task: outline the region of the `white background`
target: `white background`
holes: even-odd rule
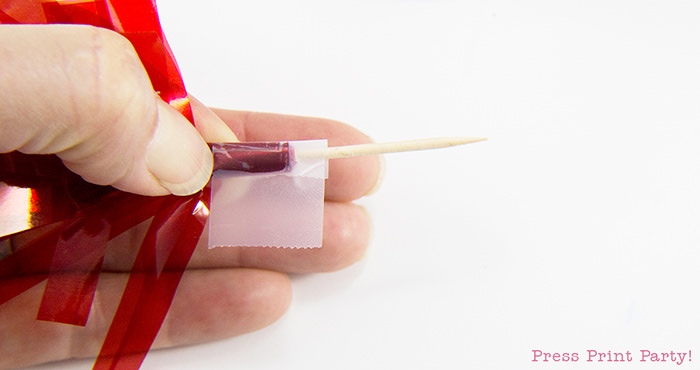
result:
[[[375,230],[370,251],[362,263],[337,273],[294,277],[294,299],[287,316],[264,330],[229,340],[149,354],[142,369],[353,369],[376,368],[417,369],[700,368],[700,3],[690,1],[546,1],[367,0],[339,1],[302,0],[188,1],[158,1],[162,24],[181,68],[188,90],[207,104],[219,107],[329,117],[357,126],[378,141],[437,136],[489,136],[489,141],[456,149],[387,156],[386,178],[380,192],[360,201],[372,214]],[[693,352],[692,360],[681,365],[638,362],[640,350]],[[587,350],[631,352],[635,363],[585,362]],[[578,363],[531,362],[535,351],[580,353]],[[91,362],[71,362],[39,368],[90,367]]]

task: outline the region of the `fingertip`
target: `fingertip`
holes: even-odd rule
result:
[[[189,95],[191,105],[195,121],[195,125],[197,130],[207,143],[214,143],[237,142],[240,141],[235,134],[217,114],[191,95]]]
[[[344,203],[326,202],[325,212],[329,217],[324,216],[323,253],[323,271],[337,271],[350,266],[362,260],[366,254],[369,247],[373,232],[372,218],[365,208],[357,204],[351,203]]]
[[[148,170],[158,183],[174,195],[190,195],[202,189],[210,179],[213,166],[213,158],[210,150],[195,128],[181,115],[175,110],[164,102],[158,100],[158,111],[156,128],[152,138],[146,149],[145,159]]]
[[[371,194],[377,190],[381,183],[383,168],[381,157],[377,156],[366,156],[362,157],[346,158],[333,159],[329,161],[329,176],[326,182],[326,187],[325,200],[340,201],[341,202],[352,201]]]

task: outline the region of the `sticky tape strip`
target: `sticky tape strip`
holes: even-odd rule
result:
[[[290,162],[284,170],[275,172],[253,173],[241,171],[218,170],[213,173],[211,184],[211,212],[209,226],[209,247],[250,247],[315,248],[321,247],[323,224],[323,209],[325,178],[327,178],[327,160],[323,158],[296,160],[295,152],[313,149],[324,149],[328,146],[326,140],[313,140],[311,141],[290,141]]]

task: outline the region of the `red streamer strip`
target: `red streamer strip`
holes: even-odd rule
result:
[[[152,344],[168,311],[181,277],[193,252],[208,216],[208,211],[201,199],[201,195],[190,197],[185,203],[172,196],[166,200],[152,222],[135,262],[121,301],[94,368],[95,370],[138,369]]]
[[[65,226],[59,236],[55,248],[48,280],[36,319],[82,326],[86,324],[94,296],[106,249],[110,227],[101,218],[85,217],[81,217]]]
[[[0,216],[10,219],[24,220],[30,224],[21,233],[26,244],[0,261],[0,305],[48,278],[37,319],[76,325],[85,325],[94,296],[108,241],[149,218],[153,218],[135,261],[126,287],[94,368],[134,370],[139,368],[152,344],[168,311],[179,282],[201,234],[208,215],[208,192],[204,191],[188,197],[144,197],[86,183],[66,169],[57,158],[50,156],[29,156],[18,153],[0,154],[0,196],[18,197],[10,190],[27,189],[31,196],[20,200],[27,203],[25,214],[0,206]],[[102,27],[118,32],[131,41],[149,76],[154,89],[162,98],[192,122],[193,118],[186,91],[173,55],[162,33],[154,0],[102,0],[80,1],[0,0],[0,23],[15,24],[71,23]],[[19,234],[10,235],[11,231],[0,229],[0,241]]]

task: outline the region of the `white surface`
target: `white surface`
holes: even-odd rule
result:
[[[438,0],[280,1],[168,1],[159,1],[162,22],[190,92],[209,105],[334,118],[356,125],[380,142],[429,136],[489,136],[489,141],[457,149],[387,156],[387,171],[382,190],[362,202],[374,217],[375,234],[364,263],[336,273],[295,277],[293,307],[282,320],[259,332],[211,344],[150,353],[142,369],[445,369],[678,368],[678,364],[640,362],[639,350],[694,352],[680,368],[700,367],[700,131],[700,3],[691,1],[445,1]],[[633,363],[586,362],[588,350],[632,352]],[[579,352],[580,360],[574,363],[533,362],[532,349],[548,352]]]

